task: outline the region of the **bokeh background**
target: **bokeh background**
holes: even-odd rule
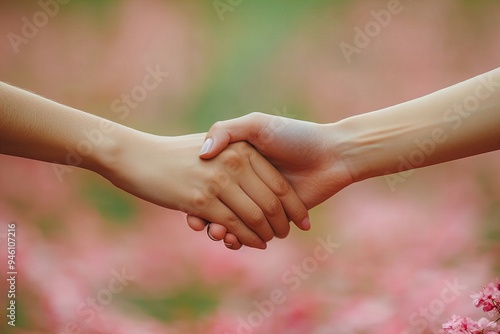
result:
[[[419,170],[392,189],[383,177],[354,184],[310,212],[314,228],[306,234],[294,228],[286,240],[273,240],[266,251],[247,249],[233,252],[186,227],[183,214],[143,202],[119,190],[95,174],[79,169],[58,178],[51,164],[0,155],[0,309],[7,308],[6,271],[6,224],[17,223],[17,327],[8,326],[5,314],[1,316],[0,333],[310,333],[432,333],[453,314],[477,316],[469,295],[500,274],[500,154],[496,152]],[[205,131],[216,121],[257,111],[325,123],[409,100],[495,68],[500,60],[500,4],[497,0],[473,1],[399,1],[399,12],[376,28],[374,12],[387,9],[393,1],[264,1],[71,0],[54,7],[54,1],[0,1],[0,79],[55,100],[144,131],[166,135],[177,135]],[[112,107],[114,101],[141,84],[149,69],[157,67],[170,74],[124,115]],[[368,44],[346,58],[340,43],[355,45],[356,33],[372,25]],[[337,246],[319,259],[315,250],[329,240]],[[24,26],[35,19],[39,27],[34,31]]]

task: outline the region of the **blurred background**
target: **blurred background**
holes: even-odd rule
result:
[[[454,314],[475,317],[480,314],[473,306],[469,295],[500,274],[500,154],[496,152],[415,171],[392,188],[385,178],[370,179],[351,186],[311,211],[313,229],[306,234],[293,227],[288,239],[271,241],[266,252],[247,248],[234,252],[189,229],[182,214],[141,201],[119,190],[97,175],[78,169],[59,175],[51,164],[0,155],[0,309],[7,308],[7,223],[17,223],[17,248],[16,327],[8,326],[3,314],[0,333],[301,333],[432,333]],[[407,101],[498,67],[500,56],[500,3],[494,0],[476,1],[350,1],[314,0],[306,1],[224,0],[216,1],[118,0],[0,1],[0,79],[68,105],[144,131],[170,136],[207,131],[212,123],[256,111],[324,123]],[[158,70],[169,74],[158,79],[155,89],[142,89],[144,78]]]

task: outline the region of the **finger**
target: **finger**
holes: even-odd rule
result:
[[[284,210],[280,200],[268,187],[263,181],[256,176],[246,178],[240,181],[240,184],[245,193],[251,198],[264,214],[272,229],[275,236],[282,238],[286,237],[289,233],[290,227],[288,218]],[[265,163],[269,163],[266,160]]]
[[[310,223],[307,209],[303,202],[301,201],[291,185],[264,157],[257,153],[250,151],[250,162],[255,172],[271,191],[278,197],[287,216],[291,220],[301,229],[306,231],[310,229]]]
[[[210,210],[206,210],[201,217],[203,219],[216,225],[218,224],[224,226],[228,231],[237,236],[238,240],[244,245],[254,248],[264,249],[267,247],[265,242],[242,221],[237,214],[228,208],[223,202],[218,200],[210,202]],[[218,234],[217,228],[213,233]],[[239,190],[242,194],[243,191]]]
[[[225,231],[227,231],[224,226],[213,223],[210,224],[209,222],[205,220],[191,215],[187,215],[186,218],[188,224],[193,230],[198,231],[202,231],[209,223],[211,226],[212,233],[217,234],[217,230],[219,225]],[[238,250],[243,246],[239,241],[236,236],[230,233],[223,232],[225,233],[224,238],[224,243],[227,248],[233,250]],[[218,238],[219,236],[215,236],[213,237]],[[214,229],[215,227],[215,231],[213,231]]]
[[[236,236],[228,232],[224,238],[224,243],[227,248],[233,250],[237,250],[241,248],[242,246],[242,245],[239,241]]]
[[[236,250],[241,248],[241,244],[233,234],[227,233],[227,229],[223,226],[215,223],[211,223],[203,219],[191,215],[187,215],[186,218],[189,226],[195,231],[202,231],[206,227],[210,230],[211,235],[218,240],[224,239],[225,245],[230,249]],[[206,225],[210,224],[210,228]]]
[[[253,113],[231,120],[216,122],[207,133],[199,154],[200,158],[208,159],[213,157],[220,153],[230,142],[245,141],[253,144],[257,144],[260,132],[266,127],[266,124],[271,116],[261,113]]]
[[[245,191],[241,189],[239,185],[228,186],[227,190],[219,195],[220,200],[236,214],[244,224],[254,232],[265,242],[269,241],[274,237],[274,233],[265,215],[259,206],[249,197]],[[261,182],[262,184],[262,188],[266,188],[266,186],[255,176],[251,178],[256,182]],[[240,238],[239,234],[230,231],[232,232]],[[239,239],[245,244],[244,239]]]
[[[204,229],[209,222],[205,220],[198,217],[194,216],[188,214],[186,217],[186,221],[187,221],[189,227],[195,231],[200,231],[204,230]]]
[[[207,233],[212,240],[223,240],[227,232],[227,229],[222,225],[216,223],[212,223],[207,225]]]

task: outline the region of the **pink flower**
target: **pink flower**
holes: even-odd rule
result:
[[[500,332],[500,329],[495,321],[491,321],[485,318],[481,318],[477,323],[478,327],[483,331],[480,333],[491,334],[496,334]]]
[[[497,331],[498,327],[495,322],[482,318],[478,321],[475,321],[469,318],[453,315],[451,320],[442,325],[443,331],[444,333],[449,334],[495,334],[500,333]]]
[[[482,307],[484,312],[488,312],[494,310],[500,313],[500,280],[498,279],[494,282],[490,283],[479,292],[472,295],[471,296],[476,307]]]

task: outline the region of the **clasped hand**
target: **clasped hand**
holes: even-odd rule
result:
[[[229,249],[238,249],[243,244],[250,247],[265,249],[266,243],[275,236],[281,238],[286,237],[290,230],[289,221],[294,221],[299,227],[308,217],[307,210],[286,178],[250,145],[245,142],[232,143],[214,159],[204,160],[197,156],[206,135],[200,134],[172,137],[158,136],[140,132],[135,132],[132,145],[125,145],[127,149],[115,154],[115,161],[109,165],[114,167],[106,176],[114,185],[147,201],[182,211],[214,224],[212,233],[217,239],[221,239],[220,229],[228,233],[225,243]],[[158,186],[159,181],[167,186]]]

